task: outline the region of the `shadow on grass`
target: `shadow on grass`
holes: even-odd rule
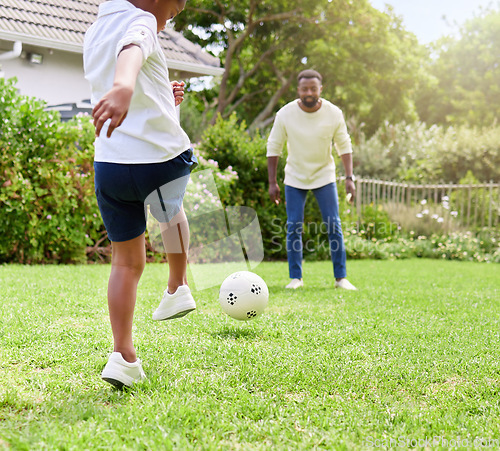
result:
[[[339,295],[349,293],[356,293],[360,291],[352,291],[334,288],[333,282],[331,286],[326,286],[319,284],[315,285],[312,281],[308,285],[295,289],[287,289],[283,286],[269,286],[270,298],[270,303],[273,295],[275,296],[298,297],[302,298],[306,301],[311,295]]]
[[[222,330],[215,331],[210,334],[215,338],[226,339],[253,339],[257,337],[257,331],[252,326],[248,327],[225,326]]]

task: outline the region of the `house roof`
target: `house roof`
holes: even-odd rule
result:
[[[23,43],[76,53],[82,53],[84,36],[85,32],[97,17],[98,7],[104,0],[2,0],[0,7],[0,39],[11,41],[19,41]],[[219,59],[203,51],[200,46],[194,44],[172,29],[167,28],[158,35],[170,68],[199,75],[219,75],[223,73],[224,69],[220,67]]]

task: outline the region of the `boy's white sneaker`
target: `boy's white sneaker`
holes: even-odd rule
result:
[[[304,280],[295,278],[291,280],[291,282],[284,288],[289,289],[296,289],[303,286],[303,281]]]
[[[343,278],[335,282],[335,288],[339,288],[347,290],[357,291],[357,288],[349,282],[346,278]]]
[[[146,378],[144,371],[143,372],[141,361],[138,359],[132,363],[126,361],[119,352],[113,352],[110,356],[106,365],[101,375],[102,379],[120,389],[124,386],[130,387],[135,383],[139,382]]]
[[[169,294],[167,289],[164,294],[159,306],[153,314],[153,320],[167,320],[181,317],[196,309],[196,304],[187,285],[183,285],[178,287],[174,294]]]

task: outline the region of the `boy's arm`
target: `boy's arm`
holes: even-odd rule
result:
[[[127,115],[139,71],[143,63],[143,54],[141,48],[134,44],[131,44],[124,47],[119,54],[117,60],[114,80],[112,88],[102,97],[93,110],[94,125],[96,128],[96,136],[99,136],[102,128],[105,122],[110,119],[107,133],[107,137],[110,137],[115,128],[121,125]]]

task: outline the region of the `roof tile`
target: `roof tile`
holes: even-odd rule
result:
[[[97,17],[98,7],[104,0],[2,0],[0,7],[0,30],[19,33],[32,37],[42,37],[63,43],[73,43],[82,45],[85,32]],[[194,44],[169,27],[160,33],[159,39],[168,60],[178,61],[213,67],[220,67],[220,62],[217,58],[203,51],[198,45]]]

